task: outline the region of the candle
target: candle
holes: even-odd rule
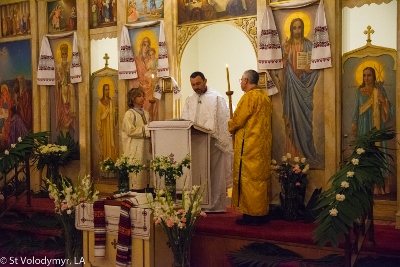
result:
[[[151,80],[151,89],[153,94],[154,94],[155,86],[155,75],[153,74],[151,74],[152,79]],[[152,100],[154,97],[154,95],[152,95]]]
[[[230,91],[230,86],[229,73],[228,64],[226,64],[226,69],[227,77],[228,87],[228,91]]]

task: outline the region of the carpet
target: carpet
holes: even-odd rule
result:
[[[313,232],[316,227],[315,223],[306,223],[300,220],[292,222],[281,220],[272,220],[267,224],[259,226],[242,226],[235,223],[236,219],[241,218],[241,213],[235,211],[229,206],[227,213],[207,213],[207,217],[203,218],[199,218],[196,222],[195,228],[196,233],[205,233],[218,236],[230,236],[243,237],[247,239],[254,239],[276,241],[311,245],[315,245],[313,239]],[[376,253],[380,255],[400,256],[400,229],[396,229],[393,224],[375,224],[375,245],[369,245],[365,241],[361,251],[366,252]]]

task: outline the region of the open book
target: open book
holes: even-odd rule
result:
[[[310,51],[308,52],[297,52],[297,69],[305,69],[306,65],[310,65],[311,61],[311,56],[312,52]]]

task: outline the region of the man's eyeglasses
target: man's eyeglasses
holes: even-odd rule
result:
[[[248,78],[241,78],[240,77],[239,82],[242,82],[243,79],[247,79],[248,81]]]

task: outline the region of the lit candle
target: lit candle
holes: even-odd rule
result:
[[[151,81],[151,85],[152,93],[154,94],[155,86],[155,75],[153,74],[151,74],[152,80]],[[153,94],[152,97],[153,100],[154,96]]]
[[[229,73],[228,64],[226,64],[226,69],[227,77],[228,87],[228,91],[230,91],[230,86]]]

